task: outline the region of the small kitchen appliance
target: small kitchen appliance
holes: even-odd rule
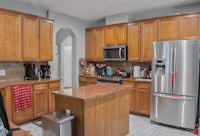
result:
[[[27,80],[37,80],[38,78],[35,72],[35,64],[30,63],[26,63],[25,65],[24,63],[25,71],[25,75],[24,79]]]
[[[40,65],[40,68],[42,72],[41,77],[42,78],[50,78],[51,71],[50,70],[50,65],[46,64],[47,65]]]

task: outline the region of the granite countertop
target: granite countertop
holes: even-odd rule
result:
[[[114,84],[110,83],[103,83],[101,84],[94,84],[86,86],[82,86],[82,87],[66,89],[58,91],[53,91],[54,94],[66,96],[80,99],[85,100],[89,100],[108,95],[121,91],[129,91],[130,89],[130,87],[125,85]]]
[[[47,78],[46,79],[36,80],[28,80],[20,79],[10,80],[6,80],[0,81],[0,89],[3,88],[10,86],[19,85],[23,84],[27,84],[42,83],[46,83],[55,81],[59,81],[61,79],[55,79],[49,78],[51,79]]]

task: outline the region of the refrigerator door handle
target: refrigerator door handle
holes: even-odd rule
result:
[[[176,86],[176,72],[174,72],[173,75],[173,85]]]
[[[166,98],[170,99],[181,100],[188,100],[192,101],[194,98],[183,96],[176,96],[163,94],[153,94],[154,96]]]
[[[173,72],[170,72],[170,86],[173,86]]]
[[[173,67],[174,65],[173,69],[173,73],[174,71],[173,76],[173,86],[176,86],[176,71],[175,73],[176,69],[176,58],[177,56],[176,55],[177,51],[175,46],[174,51],[174,60]]]

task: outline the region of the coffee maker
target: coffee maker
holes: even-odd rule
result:
[[[50,70],[50,65],[46,64],[47,65],[40,65],[40,68],[42,72],[41,78],[50,78],[51,71]]]
[[[25,70],[25,75],[24,79],[27,80],[37,80],[38,78],[35,72],[35,64],[30,63],[26,63],[24,64]]]

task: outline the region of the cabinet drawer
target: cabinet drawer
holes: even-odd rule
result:
[[[132,87],[135,87],[135,82],[131,81],[123,81],[122,84],[124,85],[128,85]]]
[[[54,82],[50,82],[49,84],[49,88],[51,89],[52,88],[60,88],[60,82],[58,81]]]
[[[79,77],[79,81],[83,82],[87,82],[87,77]]]
[[[151,89],[151,83],[146,83],[142,82],[140,83],[136,83],[136,88],[147,89]]]
[[[96,78],[88,78],[89,83],[96,83]]]
[[[49,89],[48,88],[48,84],[34,84],[34,90]]]

